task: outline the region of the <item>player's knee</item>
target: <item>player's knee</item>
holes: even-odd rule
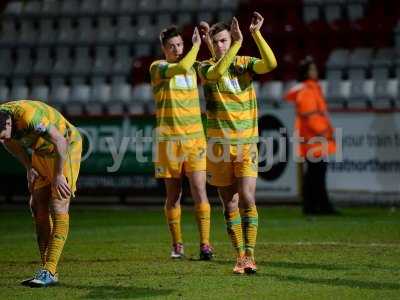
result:
[[[253,192],[249,190],[243,190],[239,192],[239,195],[242,207],[245,208],[255,205],[255,196]]]
[[[61,200],[55,199],[57,200],[52,200],[51,205],[51,209],[53,214],[54,213],[59,214],[68,213],[69,209],[69,200]]]
[[[196,184],[191,187],[191,192],[192,196],[196,202],[202,202],[207,201],[207,195],[205,186],[204,186],[200,184]]]

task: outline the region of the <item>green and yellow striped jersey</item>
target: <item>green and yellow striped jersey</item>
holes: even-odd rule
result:
[[[53,125],[63,136],[67,138],[70,143],[80,138],[80,135],[77,129],[62,116],[57,110],[46,104],[40,101],[22,100],[4,103],[0,105],[0,110],[6,112],[11,115],[12,123],[12,139],[16,140],[19,143],[25,148],[33,150],[37,155],[48,156],[55,154],[54,145],[48,140],[47,135],[50,125]]]
[[[156,139],[160,141],[165,140],[188,139],[193,138],[204,138],[204,131],[201,118],[201,112],[197,84],[197,78],[194,66],[188,73],[175,75],[171,77],[166,77],[166,71],[168,67],[168,62],[164,60],[159,60],[152,63],[150,67],[151,83],[156,104],[156,116],[157,122],[156,135]]]
[[[216,143],[237,144],[258,143],[258,121],[257,102],[255,90],[252,83],[254,74],[253,65],[258,59],[253,57],[243,56],[236,56],[233,62],[225,73],[218,80],[210,80],[206,78],[206,74],[209,68],[217,63],[212,59],[202,62],[199,66],[199,73],[202,80],[206,102],[207,110],[207,139],[213,139]]]

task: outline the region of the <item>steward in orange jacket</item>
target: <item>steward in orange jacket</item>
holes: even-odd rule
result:
[[[296,108],[296,117],[295,126],[300,142],[298,149],[298,153],[304,160],[302,167],[302,197],[303,213],[308,214],[336,214],[337,212],[329,201],[328,193],[326,187],[326,177],[328,164],[325,158],[336,151],[336,144],[333,136],[334,132],[328,115],[326,102],[318,82],[318,71],[316,66],[312,59],[307,58],[300,63],[299,70],[298,85],[289,90],[285,96],[286,100],[293,102]]]
[[[316,80],[308,79],[290,89],[285,97],[287,101],[295,102],[296,110],[296,116],[295,127],[301,140],[300,145],[298,150],[301,157],[316,158],[335,153],[336,149],[336,144],[333,135],[334,132],[328,115],[326,101],[322,93],[320,85]],[[319,137],[323,139],[326,143],[319,141]]]

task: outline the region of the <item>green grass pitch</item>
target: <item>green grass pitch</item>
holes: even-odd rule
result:
[[[169,258],[170,250],[168,231],[161,208],[123,208],[87,209],[76,207],[72,204],[70,233],[59,268],[60,286],[43,289],[32,289],[18,285],[21,280],[31,276],[38,266],[38,259],[32,223],[28,209],[0,210],[0,299],[176,299],[386,299],[400,299],[400,211],[387,208],[345,208],[341,216],[308,218],[303,217],[297,207],[259,208],[260,223],[256,255],[259,271],[255,276],[231,274],[234,254],[226,233],[220,207],[213,209],[212,222],[212,239],[216,256],[212,262],[198,261],[198,235],[192,208],[185,208],[183,212],[183,231],[185,244],[186,260],[174,261]]]

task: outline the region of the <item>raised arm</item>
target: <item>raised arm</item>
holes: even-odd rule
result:
[[[197,26],[194,30],[193,36],[192,37],[192,41],[193,45],[191,49],[185,56],[185,57],[180,60],[179,63],[175,63],[169,64],[167,69],[165,73],[166,77],[172,77],[179,74],[185,74],[188,72],[195,62],[200,48],[201,40],[199,32]]]
[[[253,68],[254,72],[258,74],[263,74],[269,72],[277,67],[277,62],[274,54],[272,50],[264,39],[261,34],[260,29],[263,23],[264,19],[258,12],[254,12],[251,24],[249,29],[256,44],[259,50],[262,59],[258,60],[254,63]]]
[[[210,27],[208,23],[204,21],[201,21],[199,25],[201,38],[203,42],[207,45],[207,47],[210,52],[210,53],[213,58],[215,57],[215,53],[212,45],[212,41],[210,36],[209,33]]]
[[[219,59],[219,61],[208,69],[205,75],[207,79],[216,80],[220,78],[227,70],[235,58],[241,46],[243,38],[237,19],[234,17],[232,21],[231,26],[230,32],[232,40],[232,45],[222,58]]]

